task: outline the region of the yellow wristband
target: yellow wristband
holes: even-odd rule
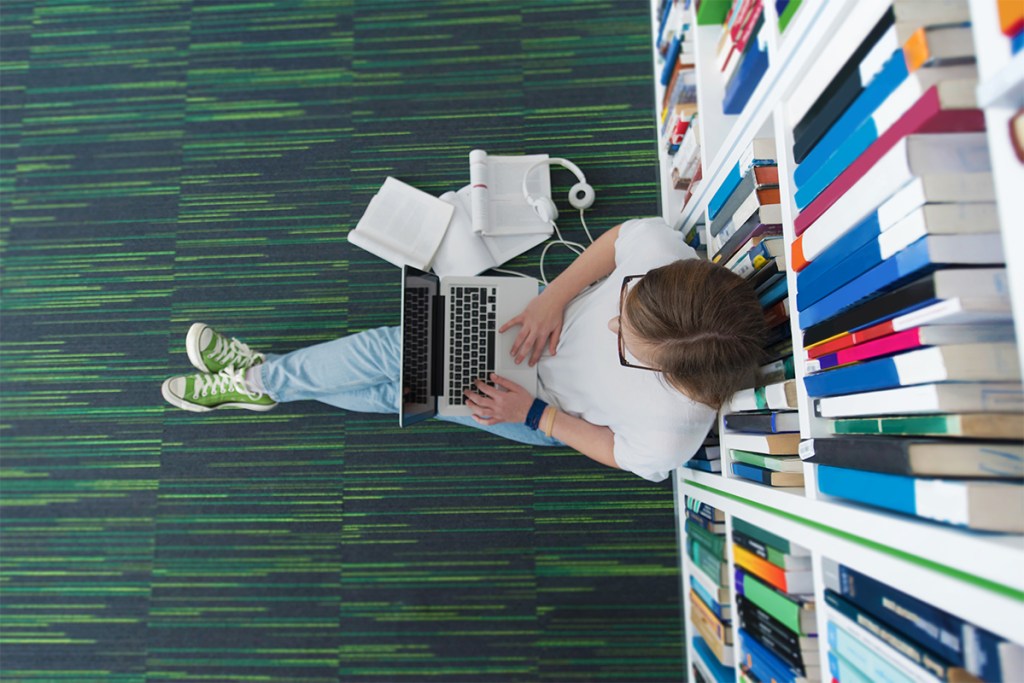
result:
[[[552,434],[555,420],[558,410],[553,406],[548,406],[547,410],[548,414],[544,416],[542,431],[547,437],[552,437]]]

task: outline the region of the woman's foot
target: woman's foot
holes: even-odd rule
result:
[[[189,329],[186,339],[186,348],[189,359],[195,368],[207,373],[216,373],[231,366],[237,370],[244,370],[265,360],[264,354],[252,350],[245,344],[234,338],[227,338],[204,323],[194,323]]]
[[[252,391],[246,386],[244,369],[236,369],[230,366],[215,373],[201,373],[188,376],[178,376],[167,379],[162,386],[163,397],[172,405],[185,410],[195,412],[205,412],[222,408],[239,408],[256,411],[268,411],[278,404],[264,393]]]

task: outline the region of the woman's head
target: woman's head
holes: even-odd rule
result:
[[[764,314],[750,286],[744,279],[720,265],[698,259],[685,259],[650,271],[626,293],[620,324],[652,365],[663,373],[669,383],[696,401],[718,408],[736,391],[753,385],[756,369],[762,363],[765,332]]]

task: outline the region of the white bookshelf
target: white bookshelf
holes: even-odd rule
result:
[[[731,476],[723,438],[723,473],[710,474],[683,468],[674,474],[687,651],[687,677],[692,681],[690,644],[689,565],[683,534],[685,517],[684,494],[725,511],[727,534],[736,516],[812,550],[823,681],[830,681],[821,567],[823,558],[833,559],[1009,640],[1024,644],[1024,536],[977,533],[845,502],[818,493],[814,466],[804,463],[804,488],[773,489]],[[684,232],[706,220],[707,203],[755,137],[776,138],[786,244],[794,240],[793,172],[791,102],[803,84],[824,86],[846,58],[830,59],[830,52],[848,55],[891,4],[891,0],[805,0],[783,34],[779,36],[773,2],[764,2],[769,66],[740,116],[725,116],[720,113],[724,87],[713,61],[721,27],[694,25],[703,182],[686,207],[681,207],[683,192],[662,190],[662,213],[670,224]],[[1024,339],[1024,179],[1024,168],[1005,139],[1009,117],[1024,105],[1024,53],[1011,57],[1007,41],[999,42],[994,0],[970,0],[979,68],[978,101],[985,111],[1018,340]],[[815,418],[804,388],[801,335],[795,306],[791,318],[802,438],[826,436],[825,421]],[[787,272],[790,296],[796,292],[795,272]],[[671,157],[661,152],[661,169],[671,168]],[[1024,343],[1017,346],[1024,368]],[[672,184],[663,171],[662,188]],[[652,0],[652,17],[657,11],[658,0]]]

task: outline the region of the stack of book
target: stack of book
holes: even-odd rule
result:
[[[723,110],[724,114],[740,114],[768,67],[767,45],[762,41],[761,30],[764,24],[763,0],[734,0],[725,17],[722,32],[716,51],[716,65],[724,85]]]
[[[685,499],[687,514],[685,523],[686,545],[691,567],[689,596],[691,621],[695,628],[694,643],[695,658],[694,665],[702,678],[717,681],[733,681],[733,652],[732,615],[728,586],[728,564],[724,554],[726,545],[724,513],[687,495]]]
[[[672,1],[666,0],[660,8],[661,18],[657,39],[657,53],[661,63],[660,85],[664,87],[661,104],[660,119],[661,123],[660,138],[662,147],[671,155],[678,151],[697,110],[696,100],[695,47],[689,22],[687,4],[681,0]]]
[[[684,465],[689,468],[711,473],[720,473],[722,469],[721,448],[718,434],[713,430],[705,439],[704,443],[692,457]]]
[[[781,235],[781,213],[775,143],[772,138],[756,138],[748,145],[731,171],[709,200],[707,209],[708,255],[716,263],[728,264],[753,239],[765,235]]]
[[[800,454],[817,465],[820,492],[896,511],[985,530],[1024,531],[1024,456],[1019,427],[1024,400],[1011,321],[1009,296],[982,113],[974,101],[977,84],[967,2],[922,3],[896,0],[793,129],[797,214],[788,267],[797,272],[795,305],[806,355],[805,387],[818,417],[835,418],[836,439],[806,441]],[[882,426],[849,419],[879,417],[894,436],[881,436]],[[934,504],[956,491],[961,505]],[[916,416],[935,416],[927,426]]]
[[[825,558],[823,564],[829,649],[829,668],[834,679],[841,681],[983,681],[1000,682],[1018,680],[1024,671],[1024,648],[988,632],[916,598],[852,569]]]
[[[792,683],[821,680],[821,667],[818,646],[811,556],[808,550],[734,516],[732,532],[738,623],[737,635],[741,658],[741,671],[751,679]]]
[[[679,147],[675,152],[672,158],[672,165],[671,176],[674,189],[681,190],[689,190],[701,166],[700,159],[700,147],[699,114],[695,112],[690,118]]]
[[[726,444],[731,473],[738,477],[775,487],[800,487],[804,485],[803,466],[798,454],[800,441],[798,413],[794,411],[757,411],[740,413],[728,413],[723,416],[724,425],[727,431],[723,433],[722,440]]]

